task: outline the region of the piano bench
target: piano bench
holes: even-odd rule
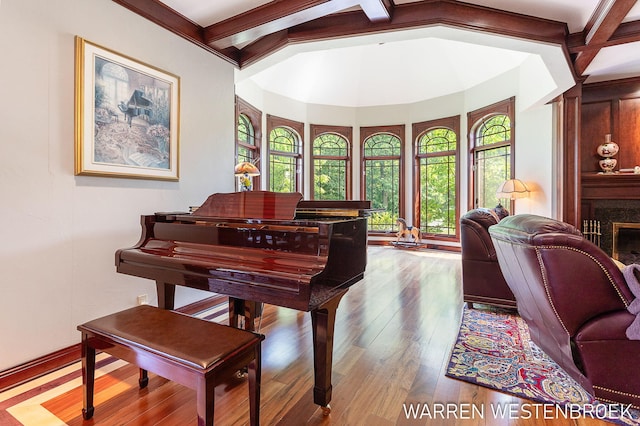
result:
[[[77,327],[82,336],[83,419],[90,419],[94,412],[93,400],[95,373],[95,351],[102,351],[140,367],[139,388],[143,388],[148,384],[147,370],[173,381],[196,390],[196,397],[198,425],[214,425],[214,389],[222,380],[231,376],[241,369],[248,367],[250,425],[259,425],[260,384],[261,376],[261,343],[265,336],[166,310],[146,305],[142,305],[90,321]]]

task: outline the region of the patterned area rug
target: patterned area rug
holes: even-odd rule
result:
[[[619,424],[640,425],[640,412],[626,408],[622,416],[618,415],[619,411],[599,403],[539,348],[530,339],[527,326],[519,316],[503,312],[495,312],[465,308],[461,325],[457,340],[452,350],[446,376],[472,383],[539,403],[562,407],[579,407],[582,415],[590,415],[592,408],[595,417]]]

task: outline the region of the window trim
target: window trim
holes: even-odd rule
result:
[[[268,190],[271,186],[270,167],[272,150],[271,152],[271,142],[270,138],[272,130],[279,127],[287,128],[293,131],[298,137],[299,146],[300,150],[298,154],[293,156],[286,152],[286,156],[290,156],[296,159],[296,168],[295,191],[303,194],[304,158],[304,123],[273,115],[267,114],[267,125],[266,152],[267,164],[264,171],[266,176],[267,188]]]
[[[366,184],[365,173],[366,169],[365,165],[367,159],[364,154],[364,149],[365,141],[370,137],[376,134],[385,133],[391,134],[399,138],[400,142],[399,171],[400,169],[399,186],[399,207],[398,211],[399,217],[406,218],[405,203],[405,194],[406,190],[405,181],[405,124],[399,125],[373,126],[360,127],[360,168],[361,172],[360,181],[360,188],[361,198],[366,197]],[[370,235],[378,235],[382,236],[389,235],[389,232],[368,231]],[[371,160],[379,157],[370,157]]]
[[[458,115],[448,117],[425,121],[412,124],[412,156],[414,160],[413,173],[413,204],[414,208],[413,215],[413,225],[421,228],[421,234],[423,238],[441,241],[459,242],[460,238],[460,231],[459,222],[461,202],[460,189],[460,176],[461,172],[460,165],[461,150],[460,131],[460,123],[461,117]],[[430,234],[423,230],[420,218],[420,209],[421,205],[419,173],[420,159],[430,156],[418,154],[418,141],[424,134],[431,130],[438,128],[446,128],[451,130],[456,134],[457,140],[455,152],[455,165],[456,169],[455,178],[455,230],[456,228],[455,236],[451,236],[440,234]]]
[[[475,156],[477,151],[493,149],[508,146],[510,146],[510,178],[514,178],[515,174],[515,146],[516,136],[515,113],[515,96],[467,113],[468,139],[469,147],[468,210],[475,208],[475,181],[476,177],[475,164]],[[493,144],[488,148],[484,147],[480,148],[476,147],[476,137],[475,133],[478,127],[485,119],[497,115],[507,115],[510,120],[510,138],[509,142],[505,142]],[[512,199],[508,210],[513,214],[515,209],[515,203]]]
[[[263,171],[259,164],[261,157],[262,125],[262,112],[246,101],[236,95],[235,98],[235,122],[236,126],[235,131],[235,138],[234,165],[239,163],[238,154],[238,147],[241,146],[254,152],[255,154],[256,164],[259,170]],[[238,140],[238,133],[237,126],[241,114],[247,117],[253,127],[254,135],[254,145],[248,145]],[[252,181],[253,187],[259,189],[261,188],[261,176],[253,176]]]
[[[315,175],[315,167],[314,159],[321,158],[345,160],[346,164],[345,176],[346,180],[345,184],[346,200],[352,200],[352,174],[353,163],[352,158],[353,154],[353,128],[346,126],[320,125],[311,124],[310,127],[310,188],[310,199],[315,199],[315,187],[314,183]],[[326,156],[318,156],[314,155],[314,143],[316,139],[325,134],[335,134],[342,137],[346,140],[348,145],[346,158],[334,158]]]

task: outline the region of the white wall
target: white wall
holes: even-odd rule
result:
[[[532,104],[533,92],[546,93],[547,82],[542,72],[537,79],[528,66],[539,66],[538,61],[527,62],[521,67],[471,89],[466,92],[466,110],[464,114],[464,126],[461,131],[467,132],[466,113],[493,103],[515,96],[516,100],[515,129],[515,177],[523,181],[531,190],[529,198],[516,200],[515,213],[529,213],[552,217],[556,217],[554,198],[556,194],[552,179],[554,172],[554,157],[557,153],[553,146],[554,141],[553,132],[554,125],[552,105],[544,105]]]
[[[3,0],[0,9],[0,198],[4,215],[0,223],[0,292],[3,298],[0,313],[0,371],[79,342],[76,326],[86,320],[134,305],[138,294],[148,294],[152,303],[156,302],[154,282],[116,273],[114,263],[115,249],[134,245],[140,234],[139,216],[157,211],[184,210],[205,200],[210,193],[233,191],[234,109],[233,67],[221,59],[123,8],[110,0]],[[74,176],[74,39],[76,35],[181,77],[180,180],[176,182]],[[177,293],[177,305],[188,303],[209,294],[181,289]]]

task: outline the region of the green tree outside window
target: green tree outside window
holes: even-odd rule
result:
[[[396,221],[399,216],[400,202],[401,151],[402,147],[401,140],[395,135],[388,133],[378,133],[367,138],[364,142],[364,159],[365,191],[366,199],[371,201],[372,208],[381,210],[370,217],[368,230],[382,232],[393,232],[397,229]]]
[[[325,133],[318,136],[313,142],[313,153],[314,199],[323,200],[345,200],[347,197],[347,171],[349,144],[347,140],[340,135],[332,133]]]
[[[417,145],[417,151],[419,174],[420,196],[420,222],[422,231],[429,234],[438,235],[455,236],[457,227],[456,214],[456,200],[457,196],[456,179],[457,134],[449,128],[436,128],[428,131],[418,138]]]
[[[285,127],[276,127],[270,132],[269,143],[269,190],[276,192],[294,192],[298,191],[298,170],[300,170],[301,156],[301,146],[300,139],[296,133]]]
[[[494,207],[498,202],[509,206],[509,200],[496,198],[496,191],[500,184],[511,177],[511,121],[508,115],[501,114],[488,117],[477,126],[475,133],[474,166],[475,182],[476,207]]]

